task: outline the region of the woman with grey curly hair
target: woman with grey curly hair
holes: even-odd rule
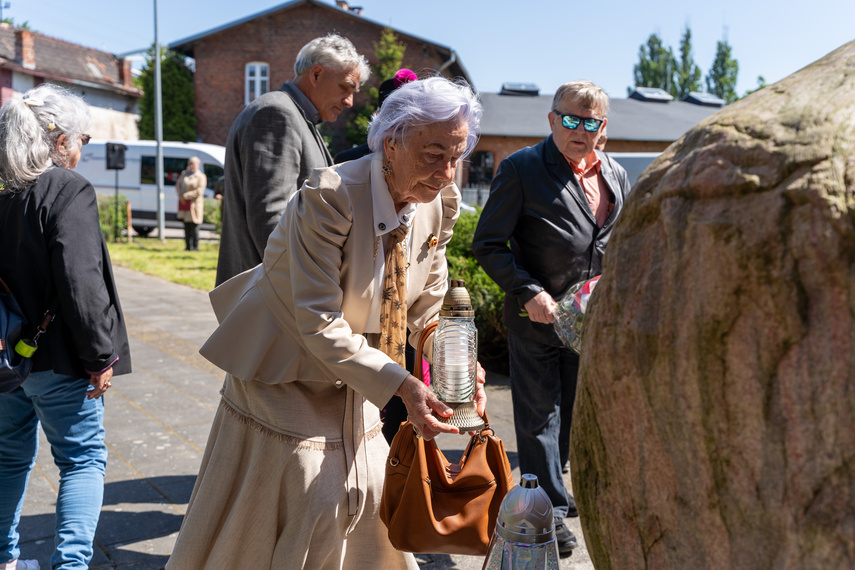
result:
[[[0,567],[4,570],[32,570],[40,567],[36,560],[20,560],[18,527],[30,469],[35,461],[40,421],[61,476],[57,499],[55,549],[50,562],[52,569],[86,569],[93,554],[93,540],[100,513],[107,453],[104,437],[102,396],[111,385],[112,376],[131,372],[127,336],[106,246],[100,229],[94,188],[82,177],[71,171],[79,160],[82,146],[88,143],[89,112],[82,99],[57,86],[44,84],[7,103],[0,111],[0,243],[0,280],[15,296],[29,324],[24,331],[24,338],[51,313],[55,315],[32,356],[32,371],[20,386],[0,395]]]
[[[0,124],[0,166],[0,178],[5,187],[16,188],[26,187],[32,183],[44,172],[54,164],[70,169],[75,168],[80,157],[82,146],[88,143],[91,138],[84,132],[89,128],[90,120],[88,108],[82,99],[51,84],[44,84],[27,92],[20,100],[14,99],[3,108]]]
[[[471,88],[438,77],[405,84],[388,97],[371,127],[369,142],[375,153],[340,165],[315,170],[291,200],[268,240],[262,263],[217,287],[210,296],[220,324],[200,352],[227,373],[219,407],[186,516],[167,570],[258,568],[329,570],[376,568],[391,570],[418,568],[413,555],[393,549],[379,514],[388,445],[381,434],[379,410],[395,394],[402,398],[412,423],[426,439],[459,430],[432,415],[450,416],[453,412],[404,367],[404,340],[409,327],[411,344],[416,345],[427,324],[437,319],[449,278],[445,252],[460,210],[461,194],[454,183],[455,169],[476,143],[481,107]],[[485,406],[484,373],[479,367],[475,404],[481,414]]]

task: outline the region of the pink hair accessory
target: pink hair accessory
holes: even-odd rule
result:
[[[418,77],[415,72],[411,70],[406,68],[402,68],[393,76],[394,89],[398,89],[400,86],[413,81],[417,81]]]

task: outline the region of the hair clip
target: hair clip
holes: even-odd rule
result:
[[[30,107],[40,107],[44,105],[43,101],[37,98],[25,96],[23,99],[24,104]]]
[[[48,123],[47,128],[50,131],[54,131],[56,128],[56,126],[54,122],[52,121]]]

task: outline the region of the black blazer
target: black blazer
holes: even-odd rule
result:
[[[537,145],[520,150],[503,160],[492,183],[490,195],[482,213],[474,235],[473,250],[477,260],[487,273],[506,293],[503,320],[510,330],[533,340],[553,346],[562,345],[552,325],[532,322],[529,318],[520,316],[525,303],[544,289],[557,301],[574,284],[601,274],[602,257],[612,229],[630,190],[630,184],[625,170],[605,153],[597,152],[601,162],[601,173],[612,194],[614,208],[602,227],[598,227],[583,190],[567,161],[557,148],[551,135]]]
[[[33,358],[33,371],[52,370],[56,373],[84,378],[105,368],[118,356],[119,360],[112,366],[114,375],[130,373],[131,365],[127,334],[114,280],[108,251],[99,225],[96,195],[92,186],[81,175],[59,167],[52,167],[41,175],[33,185],[21,191],[0,190],[0,275],[15,295],[29,323],[36,325],[54,298],[60,301],[56,317],[39,340],[39,347]]]

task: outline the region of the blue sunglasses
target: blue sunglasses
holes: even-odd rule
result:
[[[557,111],[552,111],[562,119],[562,125],[569,130],[575,130],[581,122],[585,131],[590,132],[597,132],[605,120],[603,120],[592,118],[583,118],[575,115],[563,114]]]

